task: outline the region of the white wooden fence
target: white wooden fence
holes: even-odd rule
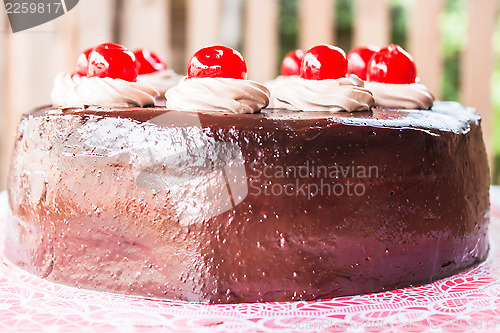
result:
[[[108,41],[118,42],[130,48],[149,47],[163,55],[178,72],[183,73],[191,53],[202,46],[218,43],[234,44],[234,34],[241,35],[243,53],[248,63],[250,80],[264,81],[275,76],[279,45],[278,19],[280,2],[276,0],[82,0],[74,9],[56,20],[24,32],[11,34],[4,9],[0,6],[0,136],[0,189],[4,188],[9,156],[13,141],[13,137],[20,115],[42,104],[48,104],[53,77],[60,71],[72,69],[79,53],[87,47]],[[491,81],[494,63],[493,39],[499,7],[499,0],[467,0],[467,25],[466,46],[463,51],[461,70],[461,94],[463,103],[477,108],[483,117],[484,134],[491,160],[492,122]],[[421,80],[440,98],[443,63],[441,47],[440,15],[444,9],[444,0],[409,0],[411,4],[408,26],[408,50],[415,56]],[[299,29],[298,46],[304,49],[319,43],[335,43],[334,25],[336,17],[344,14],[334,12],[335,0],[298,0]],[[373,44],[382,46],[390,43],[390,0],[354,0],[353,45]]]

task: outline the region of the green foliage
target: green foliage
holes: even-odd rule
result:
[[[391,29],[390,42],[396,44],[397,44],[406,49],[406,43],[407,21],[407,13],[411,2],[407,0],[390,0],[391,12]]]
[[[347,52],[352,48],[353,23],[354,7],[354,1],[350,0],[337,0],[336,3],[335,13],[336,33],[336,44]]]
[[[298,0],[280,0],[279,32],[280,44],[278,64],[280,64],[282,59],[289,51],[297,48],[298,30],[298,26],[299,26],[297,13],[298,9]]]
[[[445,5],[445,9],[441,21],[443,61],[444,68],[442,86],[442,95],[444,100],[460,100],[459,92],[460,82],[460,59],[461,51],[464,46],[464,37],[466,34],[466,12],[464,0],[446,0]]]

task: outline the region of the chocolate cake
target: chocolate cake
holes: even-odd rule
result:
[[[250,114],[198,111],[173,111],[162,108],[44,107],[24,116],[19,126],[8,182],[11,215],[8,222],[5,252],[11,261],[32,273],[52,281],[90,289],[174,300],[217,303],[315,299],[380,291],[423,284],[460,272],[484,260],[488,252],[487,229],[489,218],[489,174],[479,117],[475,111],[455,103],[436,102],[431,110],[398,110],[377,108],[356,113],[296,112],[279,109]]]

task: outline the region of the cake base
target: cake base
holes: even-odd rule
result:
[[[183,112],[154,108],[112,110],[100,108],[65,109],[45,107],[25,116],[20,123],[8,183],[11,214],[8,223],[5,253],[14,263],[35,274],[52,281],[90,289],[176,300],[216,303],[306,300],[374,292],[427,283],[456,273],[483,261],[488,253],[487,228],[489,217],[489,174],[479,118],[474,111],[453,103],[436,103],[432,111],[400,111],[376,109],[371,112],[337,114],[272,110],[252,115],[225,114],[218,112]]]

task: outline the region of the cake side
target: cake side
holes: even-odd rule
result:
[[[20,124],[9,177],[9,200],[12,212],[8,229],[6,255],[15,263],[35,274],[56,282],[92,289],[171,299],[214,303],[312,299],[379,291],[426,283],[455,273],[486,259],[488,248],[486,234],[489,217],[489,174],[478,114],[447,104],[441,110],[407,112],[376,110],[353,116],[337,114],[307,116],[276,110],[250,115],[166,111],[160,108],[115,112],[100,108],[94,110],[46,108],[24,118]],[[222,190],[241,180],[241,173],[232,175],[230,165],[243,166],[247,193],[241,198],[229,190],[229,206]],[[462,112],[461,116],[445,118],[449,112]],[[346,190],[356,186],[360,192],[349,195]],[[334,192],[334,185],[345,192]]]

